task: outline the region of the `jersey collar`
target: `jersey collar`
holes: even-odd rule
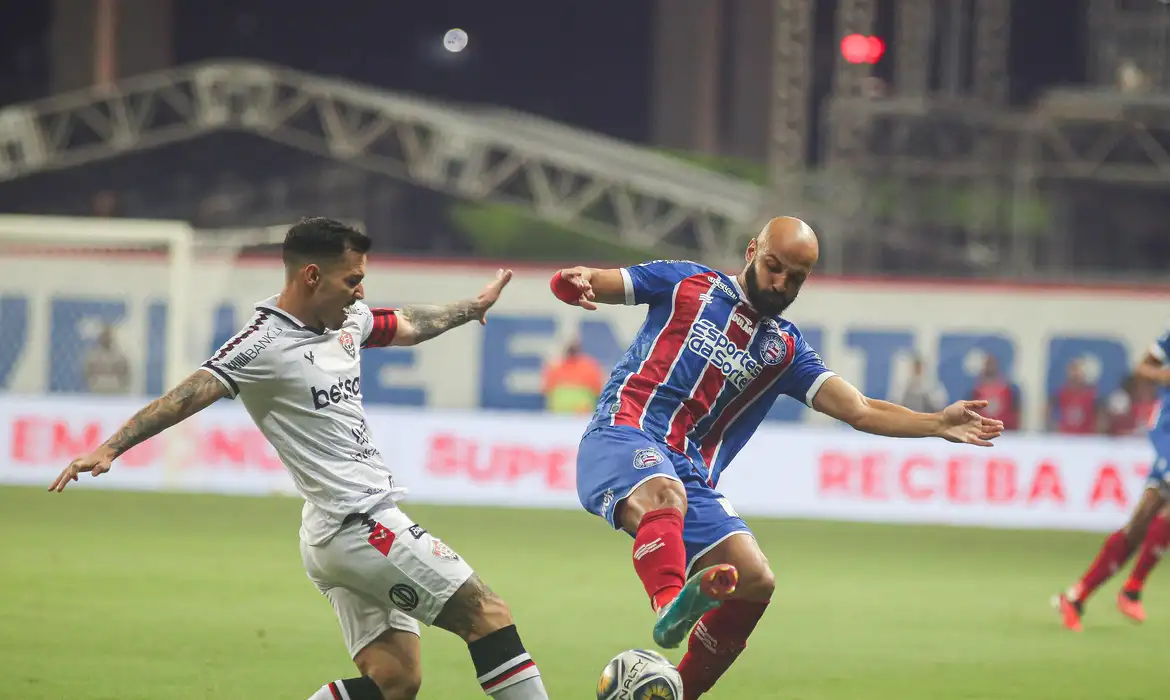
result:
[[[749,299],[741,285],[736,275],[729,275],[730,281],[732,286],[740,298],[740,301],[746,304],[750,307],[752,306]]]
[[[256,309],[266,311],[276,316],[301,329],[311,331],[318,334],[323,334],[322,330],[311,327],[301,321],[286,311],[276,306],[276,300],[280,297],[273,296],[255,305]]]

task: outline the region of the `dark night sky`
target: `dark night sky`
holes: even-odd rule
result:
[[[214,57],[237,56],[264,59],[314,72],[344,75],[360,82],[454,100],[503,104],[634,140],[647,139],[653,3],[649,0],[596,0],[558,3],[545,0],[420,0],[408,3],[397,0],[175,0],[175,60],[179,63]],[[1016,0],[1013,15],[1012,74],[1016,96],[1027,97],[1044,84],[1082,81],[1085,71],[1083,19],[1086,0]],[[45,94],[36,77],[45,69],[27,70],[45,47],[49,18],[43,4],[29,0],[0,0],[0,104]],[[467,30],[472,41],[463,61],[449,61],[439,47],[443,31],[456,25]],[[820,42],[831,44],[831,0],[821,0]],[[882,0],[878,31],[892,29],[892,0]],[[21,64],[32,78],[13,80]]]
[[[653,24],[657,3],[647,0],[595,0],[559,3],[542,0],[336,0],[174,0],[174,60],[179,64],[213,58],[235,57],[261,59],[315,73],[342,76],[358,82],[452,101],[506,105],[638,143],[650,140],[650,94]],[[101,189],[136,190],[137,200],[148,204],[189,201],[227,173],[254,182],[311,166],[300,152],[252,137],[226,134],[78,168],[35,175],[0,186],[0,210],[86,212],[93,193]],[[1085,0],[1014,0],[1011,69],[1016,100],[1030,98],[1041,86],[1084,81],[1085,71]],[[36,0],[0,0],[0,106],[47,95],[49,3]],[[829,71],[836,51],[833,27],[834,0],[819,0],[816,24],[819,70]],[[402,205],[420,228],[439,226],[443,196],[412,187],[412,195]],[[443,32],[458,25],[470,34],[470,46],[456,61],[440,47]],[[893,0],[879,0],[877,34],[893,34]],[[187,218],[186,210],[152,209],[138,215]],[[816,89],[823,92],[828,84],[820,79]],[[891,67],[879,66],[879,76]]]
[[[176,20],[185,30],[176,37],[176,58],[179,62],[229,55],[261,58],[315,72],[346,75],[356,81],[458,101],[499,103],[635,139],[645,138],[650,72],[652,3],[645,0],[597,0],[557,3],[531,0],[420,2],[355,0],[327,3],[268,0],[176,0]],[[444,31],[455,26],[465,29],[471,39],[468,47],[456,62],[440,46]],[[298,17],[290,18],[289,5],[299,5]],[[353,9],[343,15],[337,12],[338,5]]]

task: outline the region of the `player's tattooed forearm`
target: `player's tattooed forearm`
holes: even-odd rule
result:
[[[403,307],[398,313],[413,329],[418,343],[435,337],[446,331],[464,324],[478,317],[478,310],[474,301],[466,300],[442,306],[426,305],[414,305]]]
[[[188,417],[216,399],[221,391],[219,381],[206,372],[199,371],[178,385],[169,393],[147,405],[132,417],[112,436],[103,445],[114,452],[116,458],[128,450]]]

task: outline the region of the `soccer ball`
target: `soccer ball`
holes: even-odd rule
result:
[[[643,649],[635,649],[623,652],[611,660],[604,669],[598,683],[597,690],[597,700],[683,700],[683,681],[677,670],[669,660],[657,652]]]

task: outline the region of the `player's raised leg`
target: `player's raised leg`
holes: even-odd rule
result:
[[[623,529],[634,538],[632,555],[633,565],[649,597],[652,609],[659,613],[654,632],[655,642],[669,649],[678,646],[701,615],[715,605],[734,588],[734,571],[729,568],[703,573],[688,582],[685,577],[686,551],[683,540],[684,520],[688,506],[680,474],[691,474],[692,467],[686,458],[665,448],[641,431],[625,427],[601,427],[587,432],[582,438],[577,454],[577,483],[580,502],[589,511],[603,518],[615,529]]]
[[[1118,596],[1118,608],[1125,615],[1138,622],[1145,622],[1146,615],[1142,601],[1142,593],[1148,576],[1161,559],[1170,543],[1170,504],[1161,509],[1148,528],[1136,561],[1130,575]]]
[[[658,614],[653,634],[656,643],[665,648],[676,648],[703,615],[717,607],[735,591],[738,576],[734,567],[724,564],[701,569],[689,579],[684,580],[686,553],[683,537],[684,521],[687,508],[686,493],[681,483],[672,479],[659,478],[647,481],[635,489],[625,501],[617,506],[617,515],[624,529],[635,536],[633,559],[635,568],[645,587]]]
[[[652,478],[639,485],[624,499],[615,505],[615,517],[625,531],[634,537],[632,559],[634,568],[648,595],[653,609],[658,611],[676,597],[684,586],[685,554],[682,537],[684,518],[687,506],[684,490],[678,480],[667,478]]]
[[[1054,599],[1054,606],[1059,610],[1064,627],[1074,631],[1081,631],[1085,604],[1094,592],[1117,572],[1146,537],[1150,525],[1158,513],[1166,504],[1163,493],[1157,488],[1151,487],[1145,490],[1128,523],[1122,528],[1108,536],[1097,556],[1079,580]]]
[[[748,638],[767,609],[775,588],[775,579],[767,560],[745,523],[736,515],[729,502],[718,493],[692,484],[688,490],[691,506],[688,516],[686,545],[691,556],[690,569],[694,572],[721,566],[733,566],[737,572],[739,581],[732,597],[704,615],[691,632],[687,652],[678,667],[684,683],[685,700],[693,700],[710,690],[746,648]]]

